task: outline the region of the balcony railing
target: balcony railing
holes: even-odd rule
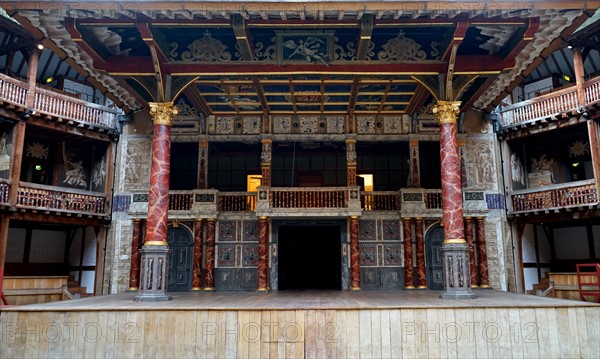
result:
[[[441,190],[425,190],[424,194],[425,208],[428,209],[442,209],[442,195]]]
[[[257,201],[257,197],[256,192],[219,192],[218,197],[218,211],[229,212],[251,212],[256,210]]]
[[[119,112],[118,110],[85,101],[66,95],[56,92],[36,87],[35,91],[34,102],[30,105],[27,104],[28,85],[24,82],[0,73],[0,100],[29,110],[33,110],[40,114],[52,117],[66,121],[72,121],[82,125],[93,127],[104,128],[114,130],[117,124],[116,117]]]
[[[533,189],[519,190],[511,193],[511,198],[512,212],[530,212],[570,208],[594,205],[598,205],[598,196],[594,180],[588,180],[586,181],[572,182]]]
[[[348,192],[339,188],[270,188],[269,203],[271,208],[346,208],[348,205]]]
[[[8,199],[9,185],[8,181],[5,179],[0,179],[0,203],[8,203]]]
[[[400,192],[396,191],[380,191],[376,192],[361,192],[361,204],[362,208],[366,211],[400,211],[401,203]]]
[[[59,189],[55,187],[29,183],[21,182],[19,184],[16,207],[33,209],[43,211],[53,210],[51,211],[71,212],[81,214],[106,214],[105,207],[105,198],[104,194],[63,188]]]
[[[584,85],[584,96],[586,103],[582,105],[578,103],[576,86],[573,86],[559,90],[508,106],[504,108],[500,111],[500,123],[501,127],[509,127],[519,125],[524,125],[542,119],[547,119],[558,116],[564,113],[569,113],[578,110],[580,105],[584,106],[600,101],[600,76],[587,81]]]

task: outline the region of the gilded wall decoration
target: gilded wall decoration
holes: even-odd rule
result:
[[[375,132],[375,117],[373,116],[357,116],[357,133],[366,134],[376,133]]]
[[[270,38],[271,44],[266,46],[261,42],[257,42],[255,46],[254,52],[254,56],[255,60],[260,61],[274,61],[276,57],[276,53],[275,48],[276,37]]]
[[[343,116],[328,116],[326,120],[327,122],[327,133],[332,134],[342,134],[344,133],[345,123],[345,117]]]
[[[326,34],[320,34],[308,35],[301,33],[278,33],[278,41],[281,41],[281,46],[278,61],[293,60],[303,60],[309,63],[320,63],[328,66],[331,59],[329,53],[329,46],[330,36]]]
[[[259,134],[261,131],[261,118],[257,116],[253,116],[251,117],[244,117],[243,120],[243,133],[246,134]]]
[[[176,106],[178,109],[178,117],[195,117],[199,116],[197,109],[191,106],[182,98],[181,98],[177,101]]]
[[[184,61],[197,61],[220,62],[224,62],[231,61],[232,56],[227,47],[219,40],[212,38],[211,33],[207,30],[204,34],[203,38],[197,39],[187,46],[188,50],[181,53],[181,59]],[[173,44],[170,45],[173,49]]]
[[[234,117],[216,117],[215,122],[216,120],[216,133],[219,134],[233,134],[234,130]]]
[[[339,39],[337,36],[333,38],[335,42],[334,47],[334,60],[346,60],[351,61],[356,59],[356,46],[354,42],[349,42],[346,44],[346,48],[338,44]],[[374,43],[370,42],[369,51],[373,52],[371,50],[375,47]]]
[[[572,144],[568,146],[569,157],[578,157],[590,154],[590,146],[589,141],[584,142],[584,141],[579,140],[581,141],[576,141],[572,143]]]
[[[48,159],[49,151],[49,146],[37,142],[33,142],[31,143],[27,143],[26,148],[26,156],[29,157],[39,159]]]
[[[401,30],[395,38],[389,40],[382,46],[383,50],[378,52],[377,56],[378,60],[391,61],[418,61],[425,60],[427,56],[425,51],[421,49],[421,45],[411,38],[407,38],[402,30]]]

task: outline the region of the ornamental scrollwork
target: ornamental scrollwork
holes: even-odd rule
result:
[[[254,56],[256,60],[269,60],[274,61],[275,59],[275,45],[276,37],[271,37],[271,43],[273,43],[265,48],[265,46],[262,42],[258,42],[256,43],[256,47],[254,50]]]
[[[421,49],[421,45],[414,40],[406,37],[403,31],[399,31],[397,37],[389,40],[382,46],[383,50],[378,52],[378,59],[386,61],[416,61],[425,60],[427,56],[425,51]]]
[[[433,107],[432,111],[438,118],[440,123],[442,124],[446,123],[455,124],[457,119],[457,116],[460,111],[460,101],[448,102],[450,101],[438,101],[436,105]]]
[[[198,113],[197,109],[191,106],[182,98],[181,97],[177,103],[178,112],[178,116],[183,117],[197,117]]]
[[[150,113],[154,118],[154,125],[163,125],[172,126],[172,117],[178,115],[178,108],[171,102],[163,103],[149,102],[150,109]]]
[[[204,37],[196,40],[186,47],[190,50],[188,51],[184,51],[181,55],[182,61],[202,61],[225,62],[230,61],[232,57],[231,53],[227,51],[228,47],[220,41],[213,38],[208,30],[204,33]]]

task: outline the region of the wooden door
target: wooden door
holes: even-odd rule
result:
[[[426,276],[428,288],[434,290],[443,290],[444,288],[442,243],[444,239],[444,228],[438,225],[427,231],[425,242],[426,246],[425,252],[426,256]]]
[[[191,289],[192,275],[193,245],[193,237],[191,232],[184,227],[168,228],[167,241],[171,250],[168,257],[168,281],[167,292],[186,292]]]

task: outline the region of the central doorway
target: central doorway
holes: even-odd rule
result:
[[[279,227],[278,243],[278,274],[279,290],[296,289],[333,289],[338,290],[342,289],[341,230],[339,225],[320,225],[316,226],[300,225],[283,225]]]

